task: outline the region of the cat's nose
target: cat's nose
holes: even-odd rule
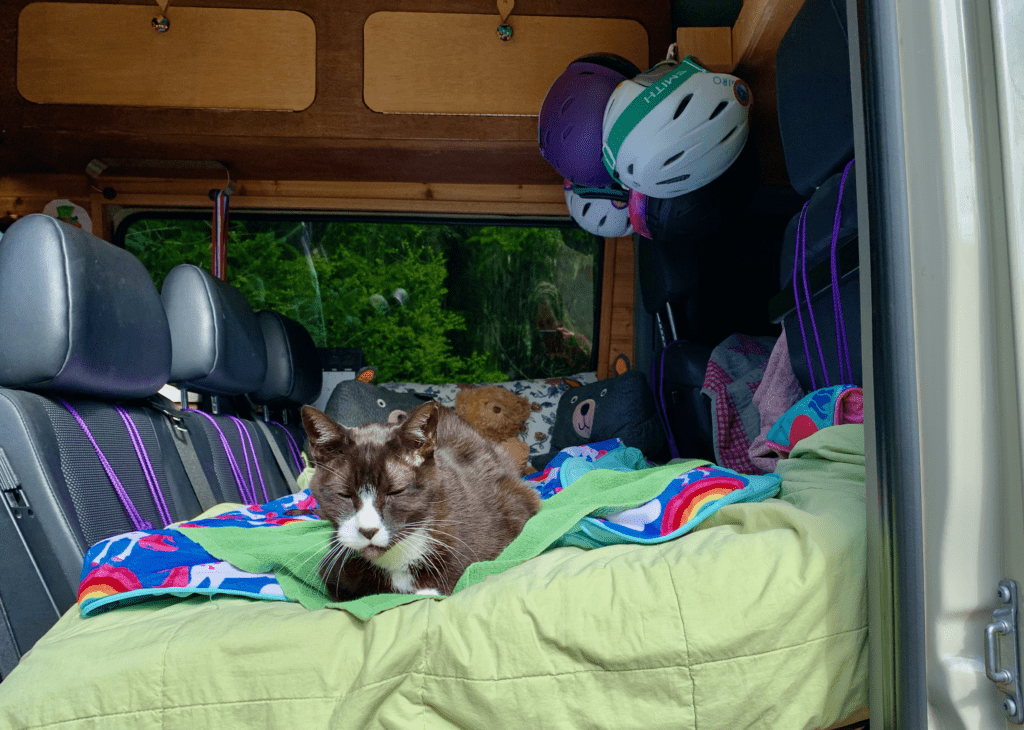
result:
[[[380,529],[376,527],[362,527],[357,531],[361,534],[368,539],[372,539],[372,538]]]

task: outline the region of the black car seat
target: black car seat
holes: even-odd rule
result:
[[[76,601],[84,553],[92,544],[113,535],[195,517],[201,508],[180,459],[166,418],[148,401],[167,382],[171,369],[171,335],[160,297],[147,271],[133,255],[82,230],[44,215],[31,215],[16,221],[0,240],[0,552],[0,677]]]
[[[323,370],[319,353],[311,336],[302,324],[271,310],[262,310],[257,313],[267,352],[267,373],[261,387],[249,395],[250,400],[262,410],[262,421],[257,421],[286,476],[291,475],[290,486],[304,467],[300,454],[305,438],[299,411],[301,406],[315,401],[323,388]]]
[[[780,290],[769,305],[770,317],[785,326],[791,363],[802,388],[808,391],[834,384],[863,385],[861,358],[857,215],[852,102],[847,21],[845,0],[806,0],[779,45],[776,60],[778,118],[791,187],[807,199],[805,209],[792,218],[785,232],[780,260]]]
[[[281,471],[263,432],[251,419],[240,418],[234,401],[262,387],[267,373],[267,352],[261,327],[254,311],[237,288],[190,264],[182,264],[171,270],[165,279],[161,294],[168,320],[173,348],[169,382],[186,392],[196,392],[209,397],[212,412],[185,408],[181,413],[216,501],[260,504],[283,496],[291,492],[286,476]]]

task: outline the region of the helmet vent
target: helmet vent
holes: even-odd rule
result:
[[[560,114],[564,115],[569,107],[574,102],[575,98],[574,96],[569,96],[563,103],[560,109]]]
[[[681,157],[682,157],[686,150],[683,150],[669,158],[664,162],[663,167],[668,165],[676,161]]]
[[[735,133],[738,128],[739,127],[733,127],[729,132],[719,143],[720,144],[724,143],[727,140]]]
[[[591,202],[587,202],[584,206],[582,210],[582,215],[584,218],[587,214],[587,213],[591,206]]]
[[[686,181],[690,176],[688,173],[683,175],[664,180],[657,183],[659,185],[663,185]]]
[[[592,75],[595,73],[592,71],[580,71],[578,75],[583,76],[588,75]]]
[[[572,132],[574,128],[574,125],[568,125],[563,131],[561,135],[561,140],[564,142]]]
[[[627,173],[631,175],[632,175],[634,171],[634,167],[632,163],[627,167]]]
[[[673,116],[673,120],[678,118],[683,112],[691,100],[692,100],[693,94],[688,94],[682,99]]]
[[[728,106],[728,102],[722,100],[716,107],[711,114],[709,118],[709,121],[713,119],[717,116]]]
[[[600,220],[598,224],[599,228],[604,226],[607,219],[607,216],[603,216]]]

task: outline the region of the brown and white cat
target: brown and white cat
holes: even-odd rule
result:
[[[526,521],[540,509],[537,490],[520,480],[516,463],[503,447],[482,437],[452,410],[432,401],[417,407],[399,424],[370,424],[346,429],[312,406],[302,408],[302,417],[316,469],[309,486],[319,505],[318,514],[335,525],[332,547],[319,568],[332,600],[345,600],[376,593],[450,594],[469,563],[493,559],[520,533]]]

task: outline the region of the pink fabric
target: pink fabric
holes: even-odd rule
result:
[[[785,330],[776,343],[769,358],[763,378],[753,397],[753,401],[760,413],[760,433],[751,444],[747,452],[750,460],[754,465],[765,472],[773,472],[778,461],[778,457],[766,439],[767,433],[780,417],[805,395],[791,367]],[[862,399],[860,406],[862,415]],[[849,423],[856,421],[842,421]]]
[[[847,424],[863,424],[863,390],[860,388],[851,388],[843,393],[839,398],[836,405],[835,421],[836,425]]]
[[[708,364],[701,392],[710,399],[713,418],[713,436],[716,464],[746,474],[761,474],[760,470],[750,460],[747,451],[759,428],[759,413],[753,402],[753,397],[763,377],[775,338],[771,337],[753,337],[742,334],[733,334],[714,349]]]

